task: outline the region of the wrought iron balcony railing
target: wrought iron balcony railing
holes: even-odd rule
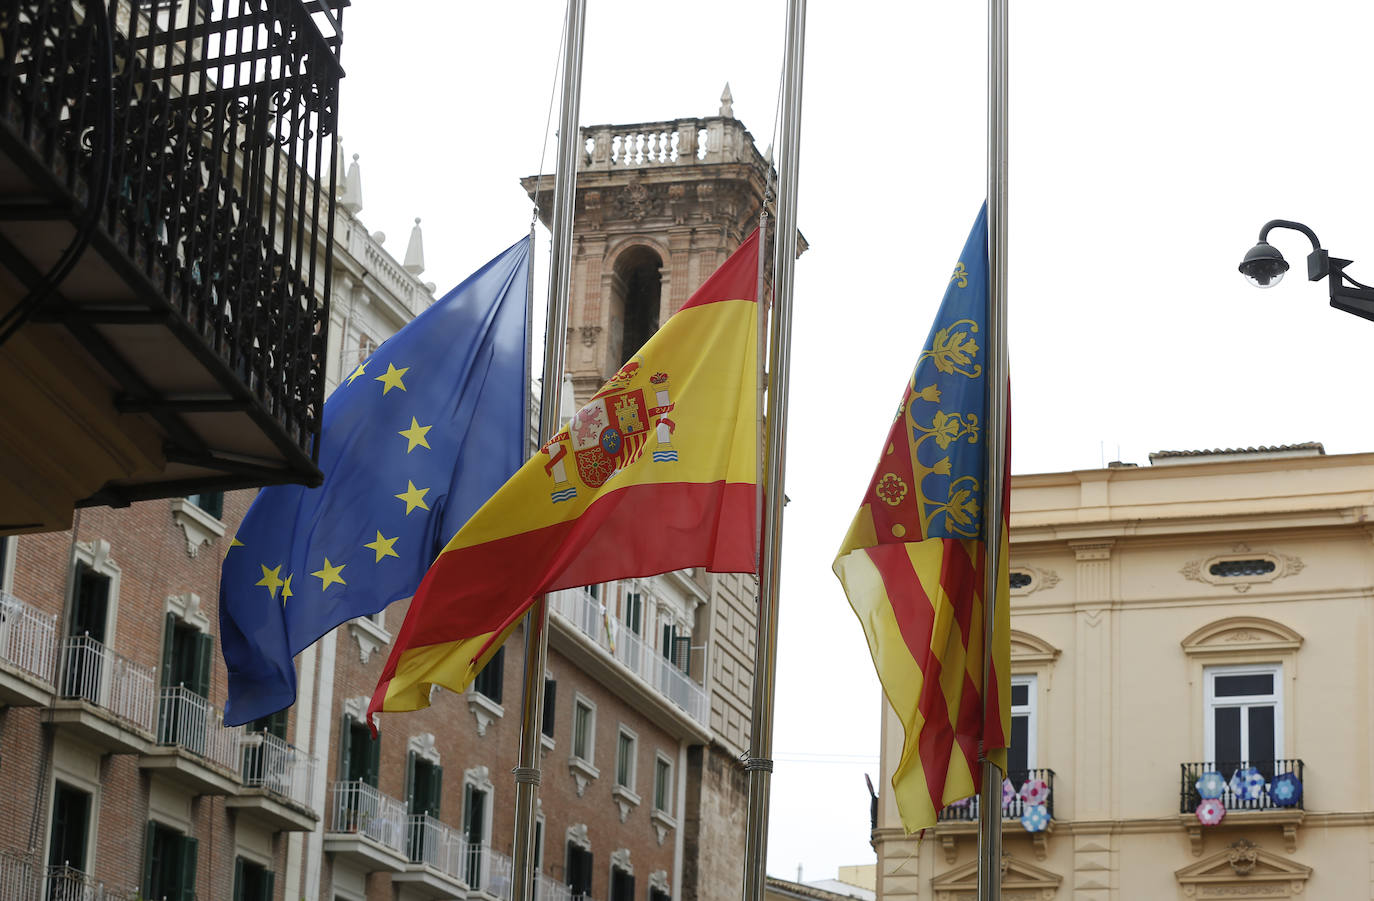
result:
[[[223,713],[194,691],[181,686],[161,689],[158,722],[157,741],[159,745],[183,748],[226,769],[235,770],[238,764],[239,744],[243,732],[242,727],[223,725]]]
[[[242,777],[245,785],[251,788],[261,788],[305,808],[313,808],[315,804],[314,780],[317,767],[317,758],[269,733],[245,733],[240,740],[242,751]]]
[[[0,660],[30,675],[49,686],[53,685],[56,654],[55,625],[56,615],[44,613],[0,590]]]
[[[361,835],[399,854],[407,854],[407,834],[409,823],[405,805],[400,801],[382,793],[374,787],[362,781],[334,782],[331,788],[332,810],[329,832]]]
[[[65,638],[62,645],[62,672],[57,692],[61,698],[78,699],[108,710],[118,717],[149,733],[154,731],[156,707],[155,676],[153,668],[138,664],[116,653],[88,635]]]
[[[1219,798],[1227,812],[1283,809],[1304,810],[1301,788],[1304,766],[1302,759],[1279,759],[1264,761],[1250,761],[1190,762],[1181,764],[1180,814],[1194,814],[1202,799],[1197,787],[1198,780],[1205,773],[1212,772],[1219,773],[1224,784]],[[1257,769],[1264,778],[1264,787],[1256,792],[1254,797],[1238,797],[1231,784],[1233,775],[1250,767]],[[1276,803],[1270,791],[1276,776],[1290,774],[1297,779],[1299,790],[1289,804]]]
[[[709,704],[705,691],[677,665],[663,656],[610,613],[602,603],[585,588],[575,588],[552,592],[549,596],[550,610],[562,616],[643,681],[684,711],[697,723],[706,724],[709,714]],[[639,592],[644,594],[646,609],[650,596],[648,582],[641,580],[627,580],[598,587],[609,598],[611,592]]]
[[[341,10],[346,0],[43,0],[0,0],[0,155],[16,168],[24,193],[0,189],[0,261],[29,293],[0,320],[0,345],[27,320],[62,324],[121,386],[114,403],[121,414],[146,414],[163,429],[167,464],[220,473],[226,485],[319,480],[317,444],[325,381],[324,342],[331,271]],[[260,430],[265,453],[234,452],[235,438],[222,425],[250,421]],[[194,477],[168,489],[126,484],[118,500],[192,492]],[[44,231],[69,241],[41,254],[31,245]],[[139,358],[157,329],[161,359]]]
[[[1044,803],[1052,821],[1054,817],[1054,773],[1052,769],[1039,768],[1026,770],[1010,770],[1007,777],[1013,793],[1009,800],[1004,789],[1004,801],[1002,805],[1002,816],[1004,820],[1019,820],[1025,811],[1026,801],[1020,796],[1021,789],[1027,782],[1038,779],[1043,780],[1050,790]],[[947,806],[938,815],[938,822],[978,822],[980,798],[976,795],[969,799]]]

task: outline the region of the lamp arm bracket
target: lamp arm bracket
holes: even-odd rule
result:
[[[1314,231],[1306,225],[1295,221],[1278,219],[1268,221],[1261,229],[1259,235],[1259,242],[1267,242],[1268,233],[1274,228],[1285,228],[1298,231],[1307,236],[1311,242],[1314,251],[1320,249],[1320,242]]]

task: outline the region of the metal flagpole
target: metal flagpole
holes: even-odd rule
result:
[[[988,87],[988,145],[987,184],[989,260],[989,307],[986,325],[988,349],[985,372],[987,391],[987,467],[984,500],[987,565],[984,586],[983,681],[984,717],[986,723],[988,690],[992,674],[992,647],[999,571],[1007,564],[1001,557],[1006,467],[1008,404],[1007,303],[1008,70],[1007,0],[989,0]],[[1001,811],[1001,773],[990,761],[983,759],[979,810],[978,901],[999,901],[1001,894],[1002,824]]]
[[[568,0],[560,118],[552,220],[552,240],[540,409],[539,446],[550,439],[559,426],[559,395],[562,387],[570,273],[572,225],[575,194],[582,60],[585,19],[585,0]],[[526,640],[519,764],[514,770],[516,790],[512,901],[534,901],[534,841],[537,789],[541,779],[540,760],[544,676],[547,657],[547,597],[540,594],[525,618]]]
[[[774,255],[774,298],[770,351],[763,536],[749,758],[744,762],[749,781],[743,890],[743,901],[763,901],[765,894],[766,858],[773,719],[779,578],[785,482],[784,478],[793,283],[797,243],[797,209],[800,125],[806,0],[789,0],[784,65],[784,90]]]

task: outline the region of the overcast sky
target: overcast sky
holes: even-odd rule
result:
[[[1369,52],[1374,36],[1374,5],[1364,0],[1159,0],[1153,4],[1047,0],[1012,3],[1009,287],[1015,474],[1093,468],[1117,458],[1146,465],[1150,450],[1324,442],[1329,454],[1371,450],[1369,357],[1374,324],[1328,308],[1324,286],[1305,282],[1306,239],[1289,231],[1272,237],[1294,268],[1282,285],[1263,291],[1247,286],[1235,268],[1268,218],[1303,220],[1365,283],[1374,279]],[[799,218],[811,248],[797,265],[778,686],[769,873],[787,878],[832,878],[839,865],[872,861],[863,773],[877,774],[880,692],[861,632],[828,566],[862,492],[985,187],[985,3],[811,3],[807,28]],[[562,1],[356,0],[346,16],[341,133],[346,153],[361,155],[365,221],[400,258],[414,217],[422,216],[428,272],[441,293],[528,230],[530,207],[517,180],[539,169],[564,10]],[[785,2],[589,0],[581,123],[630,123],[716,114],[723,83],[732,85],[735,112],[763,148],[772,140],[782,56]],[[543,228],[538,283],[548,272]]]

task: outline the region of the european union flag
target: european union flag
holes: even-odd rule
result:
[[[220,592],[221,641],[230,683],[225,723],[247,723],[291,705],[297,696],[293,657],[342,622],[382,610],[392,602],[412,595],[441,547],[523,462],[528,430],[526,299],[529,274],[529,241],[523,238],[467,279],[388,340],[341,382],[324,406],[320,462],[325,482],[315,490],[293,485],[266,488],[256,497],[224,559]]]

